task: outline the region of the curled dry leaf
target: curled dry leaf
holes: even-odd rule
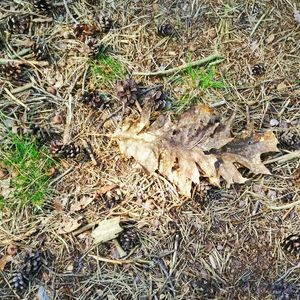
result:
[[[8,262],[12,261],[12,255],[7,254],[5,255],[1,258],[0,259],[0,271],[3,271],[5,267]]]
[[[87,207],[95,198],[94,196],[83,196],[80,200],[76,202],[71,204],[70,211],[72,213],[79,211]]]
[[[143,108],[139,120],[133,121],[129,119],[125,120],[121,128],[116,131],[113,136],[118,142],[121,152],[128,157],[134,157],[149,173],[158,172],[166,177],[175,184],[183,195],[190,196],[192,183],[198,184],[201,176],[208,178],[211,184],[219,186],[221,177],[229,184],[236,183],[244,183],[247,179],[242,176],[238,169],[243,166],[249,169],[255,174],[269,174],[269,170],[265,167],[260,158],[261,154],[278,150],[276,146],[278,142],[274,134],[269,131],[262,133],[243,132],[239,137],[232,137],[230,131],[234,118],[234,114],[227,119],[222,119],[209,107],[202,105],[194,106],[182,114],[174,123],[168,115],[161,115],[154,122],[150,123],[151,103]]]
[[[78,218],[79,219],[74,219],[64,214],[62,222],[60,223],[60,227],[57,232],[58,234],[62,234],[69,233],[75,230],[79,227],[80,227],[81,223],[78,221],[80,221],[82,217]]]

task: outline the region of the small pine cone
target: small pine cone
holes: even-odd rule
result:
[[[22,272],[27,276],[31,276],[35,274],[40,270],[42,263],[42,261],[40,253],[37,251],[31,251],[33,252],[26,253],[26,255],[24,259],[24,263],[22,265]]]
[[[146,95],[144,99],[145,104],[146,103],[150,101],[153,102],[153,106],[154,110],[162,110],[170,107],[170,102],[165,99],[165,96],[162,90],[158,89],[152,89],[154,90],[150,90]]]
[[[251,68],[251,72],[253,76],[260,76],[264,74],[265,72],[265,67],[261,64],[255,64],[257,65],[253,65]]]
[[[84,42],[86,41],[88,37],[94,36],[96,34],[96,30],[95,26],[90,25],[86,24],[75,24],[73,28],[74,34],[80,41]]]
[[[52,5],[46,0],[32,0],[32,3],[34,7],[35,8],[40,11],[45,13],[50,14],[52,9]]]
[[[12,15],[8,17],[6,23],[6,27],[7,31],[11,33],[22,34],[26,33],[29,27],[29,18],[25,16],[16,16]]]
[[[289,130],[285,132],[280,136],[280,143],[284,146],[288,148],[288,150],[300,150],[300,136],[298,131],[294,130]]]
[[[84,104],[91,107],[95,109],[102,109],[107,106],[108,106],[108,103],[103,94],[100,93],[95,91],[89,92],[87,91],[82,95],[81,100]]]
[[[121,190],[117,189],[113,189],[105,193],[104,197],[103,195],[102,197],[104,204],[107,209],[110,209],[114,207],[122,201],[123,197]]]
[[[99,19],[99,21],[101,28],[105,33],[109,32],[110,29],[113,28],[113,21],[110,17],[106,16],[101,16]]]
[[[292,254],[296,254],[298,257],[300,254],[300,235],[298,234],[291,234],[283,240],[282,244],[282,248],[286,251]]]
[[[199,296],[204,299],[210,298],[214,296],[216,292],[215,289],[214,285],[209,281],[203,278],[200,278],[200,279],[192,281],[190,283],[194,292]]]
[[[61,151],[62,152],[62,156],[66,158],[75,158],[77,155],[81,153],[81,148],[73,143],[69,143],[71,144],[64,145]]]
[[[28,281],[27,279],[22,272],[17,272],[13,273],[11,278],[10,281],[10,282],[12,286],[15,290],[23,290],[27,287]]]
[[[60,154],[62,150],[64,145],[62,141],[58,140],[53,140],[50,145],[50,153],[53,154]]]
[[[137,100],[137,96],[138,88],[137,84],[134,79],[130,78],[126,79],[128,80],[125,80],[117,82],[116,90],[117,92],[117,97],[126,105],[133,105]]]
[[[91,58],[96,58],[101,52],[101,50],[103,47],[99,42],[97,39],[93,38],[88,38],[86,41],[86,45],[88,46],[89,50],[88,56]]]
[[[165,24],[163,24],[159,26],[158,27],[157,31],[159,36],[165,37],[169,36],[173,36],[175,33],[175,31],[172,25],[167,23]]]
[[[34,42],[31,47],[32,51],[34,54],[36,58],[36,60],[40,61],[45,59],[47,56],[46,50],[46,46],[44,44],[36,42]]]
[[[129,251],[133,249],[139,242],[139,237],[137,233],[133,230],[125,230],[119,235],[118,240],[121,246],[125,251]]]
[[[18,65],[10,62],[5,65],[2,65],[1,68],[1,72],[5,78],[16,80],[20,79],[22,73],[22,69],[21,69],[20,65]]]

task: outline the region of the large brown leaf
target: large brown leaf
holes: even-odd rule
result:
[[[268,170],[261,161],[261,154],[278,150],[276,146],[278,142],[273,132],[256,133],[244,132],[240,137],[232,137],[230,132],[234,117],[234,113],[230,118],[221,120],[212,109],[202,104],[191,108],[181,115],[176,121],[172,122],[170,116],[164,115],[157,118],[154,122],[150,123],[151,109],[149,105],[143,109],[138,121],[125,120],[121,128],[115,132],[114,136],[118,141],[121,152],[128,157],[134,157],[148,172],[152,173],[157,171],[166,177],[177,186],[180,192],[186,196],[190,196],[192,183],[199,183],[201,177],[207,177],[212,185],[219,185],[221,176],[228,184],[237,183],[244,183],[247,179],[242,176],[238,169],[243,166],[249,169],[255,174],[269,174]]]

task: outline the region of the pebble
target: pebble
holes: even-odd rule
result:
[[[274,119],[271,119],[270,122],[270,126],[274,127],[272,126],[278,126],[279,124],[278,120]]]

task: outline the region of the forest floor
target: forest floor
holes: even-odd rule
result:
[[[283,250],[282,242],[287,236],[300,232],[299,188],[300,144],[300,31],[299,2],[291,0],[245,1],[194,0],[150,1],[104,0],[52,1],[52,7],[43,6],[44,1],[2,0],[0,4],[0,65],[0,299],[259,299],[300,299],[300,268],[298,255]],[[271,129],[279,141],[277,153],[270,153],[262,158],[271,175],[254,175],[245,169],[241,170],[249,179],[246,183],[214,188],[204,181],[193,189],[192,198],[184,197],[162,176],[145,172],[135,161],[122,156],[116,141],[110,138],[126,116],[138,116],[139,102],[124,103],[118,97],[116,84],[129,76],[136,81],[141,95],[152,89],[162,92],[156,114],[171,114],[174,119],[193,104],[202,103],[213,108],[222,116],[237,111],[231,134],[237,135],[246,129],[261,133]],[[106,242],[96,244],[91,232],[101,221],[119,218],[122,232]],[[168,70],[216,53],[222,57],[207,65],[191,67],[177,73],[148,76],[139,73]],[[298,236],[293,250],[300,253]]]

